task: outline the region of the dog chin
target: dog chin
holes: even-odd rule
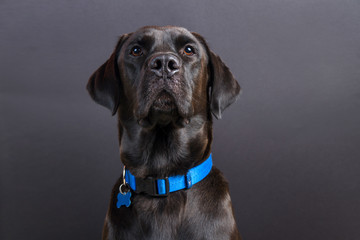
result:
[[[180,128],[184,127],[190,123],[190,118],[189,113],[187,113],[178,107],[179,103],[171,94],[164,90],[157,95],[154,99],[145,109],[149,109],[148,110],[139,114],[137,119],[139,125],[144,128],[150,129],[156,126],[164,127],[167,126],[172,126],[176,128]]]
[[[138,120],[138,124],[143,128],[149,130],[150,130],[156,127],[156,126],[163,127],[183,128],[187,126],[190,122],[190,118],[185,118],[178,116],[180,117],[175,118],[153,117],[149,117],[143,118]]]
[[[178,113],[177,108],[172,108],[170,111],[168,108],[164,109],[159,108],[154,106],[153,105],[150,109],[149,113],[146,117],[139,119],[138,120],[138,124],[142,127],[146,129],[151,129],[155,127],[155,126],[164,127],[168,127],[168,126],[176,128],[182,128],[189,124],[190,122],[190,117],[183,117]]]
[[[177,105],[176,105],[174,97],[172,96],[167,92],[165,91],[161,91],[163,92],[160,92],[154,101],[151,107],[151,110],[156,112],[172,115],[175,113],[177,113]]]
[[[153,104],[155,105],[152,105],[147,116],[138,120],[138,124],[142,127],[146,129],[151,129],[157,126],[160,127],[167,127],[182,128],[189,124],[190,122],[190,117],[184,117],[179,114],[177,107],[170,107],[160,108],[157,104]]]

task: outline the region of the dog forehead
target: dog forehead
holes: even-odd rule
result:
[[[181,35],[187,36],[189,37],[193,37],[190,31],[182,27],[168,26],[161,27],[155,26],[146,26],[139,29],[134,33],[137,33],[142,34],[146,36],[152,36],[155,38],[162,38],[172,36],[170,37],[175,37]]]
[[[181,39],[181,38],[185,40],[186,39],[191,40],[195,42],[198,42],[196,38],[191,32],[186,29],[181,27],[169,26],[160,27],[156,26],[147,26],[139,29],[135,32],[134,33],[130,40],[130,41],[141,42],[145,40],[150,41],[155,45],[161,45],[161,46],[174,44],[176,40]]]

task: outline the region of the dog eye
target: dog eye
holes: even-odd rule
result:
[[[142,55],[142,49],[140,47],[136,46],[134,47],[133,47],[131,51],[131,55],[135,56],[139,56]]]
[[[185,54],[189,56],[193,55],[195,52],[193,47],[188,45],[186,47],[185,45],[184,52],[183,50],[184,54]]]

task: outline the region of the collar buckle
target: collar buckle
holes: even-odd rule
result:
[[[136,178],[136,191],[134,192],[141,193],[143,192],[149,194],[150,196],[159,197],[167,197],[170,192],[170,186],[168,177],[167,177],[163,179],[158,179],[150,177],[146,179],[144,179]],[[165,181],[165,193],[160,193],[158,181]]]

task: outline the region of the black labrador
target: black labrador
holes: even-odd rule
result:
[[[189,179],[189,172],[196,172],[211,160],[212,128],[212,114],[219,120],[225,108],[235,101],[240,91],[240,86],[222,60],[210,50],[204,38],[183,28],[170,26],[162,27],[148,26],[131,33],[121,36],[112,55],[90,78],[87,87],[92,98],[98,103],[110,109],[113,115],[117,112],[121,160],[126,168],[122,176],[114,186],[103,230],[103,239],[187,239],[241,239],[235,221],[227,183],[222,174],[217,168],[207,164],[208,171],[196,180]],[[174,183],[174,179],[181,179],[182,182]],[[175,189],[176,184],[183,187]]]

